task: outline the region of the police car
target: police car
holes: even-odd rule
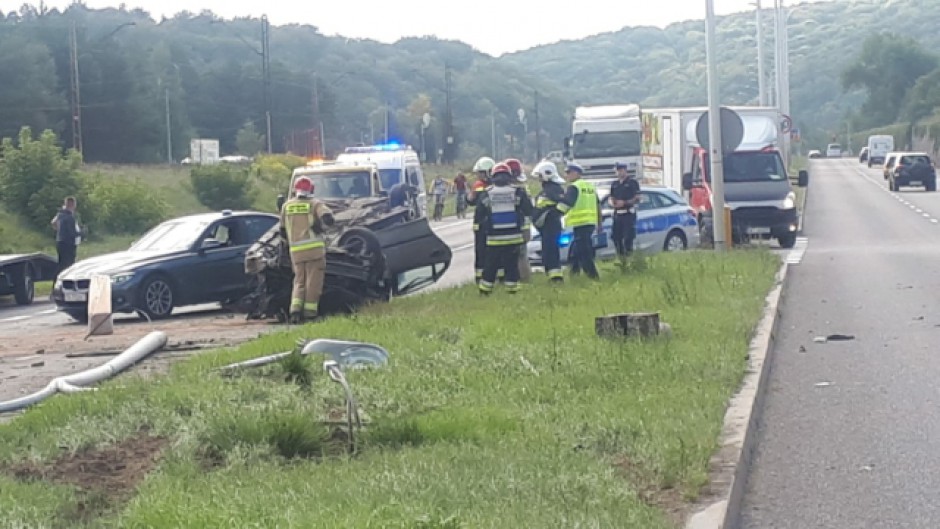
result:
[[[672,189],[663,187],[643,186],[640,193],[636,226],[635,250],[650,253],[662,251],[677,251],[700,246],[700,235],[695,213],[681,195]],[[602,199],[603,233],[594,237],[596,256],[601,259],[616,256],[616,248],[611,236],[613,212],[606,196]],[[541,236],[533,226],[531,239],[527,246],[527,253],[530,264],[534,266],[542,266],[541,245]],[[561,248],[561,259],[563,264],[569,261],[573,237],[572,229],[565,228],[559,238],[559,244]]]

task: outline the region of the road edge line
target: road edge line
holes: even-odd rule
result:
[[[763,406],[780,316],[780,304],[784,294],[789,266],[784,260],[776,275],[774,286],[765,299],[764,315],[756,328],[749,347],[747,368],[741,386],[730,401],[724,417],[719,447],[709,462],[711,479],[707,486],[711,493],[686,520],[685,529],[733,529],[737,527],[746,487],[747,479],[757,439],[757,430]]]

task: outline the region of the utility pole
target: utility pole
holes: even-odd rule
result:
[[[491,150],[493,158],[498,158],[497,145],[496,125],[495,112],[495,108],[491,113]]]
[[[775,0],[776,69],[777,99],[777,107],[780,113],[790,118],[789,91],[789,72],[787,24],[787,14],[783,0]],[[782,153],[785,165],[789,168],[790,154],[790,148],[789,133],[782,136]]]
[[[69,37],[70,59],[70,81],[72,128],[72,146],[77,152],[82,153],[83,148],[82,135],[81,112],[80,82],[77,43],[77,33],[76,24],[73,19],[70,24]]]
[[[270,55],[269,22],[267,16],[263,15],[261,18],[262,28],[262,50],[263,72],[263,82],[265,111],[267,151],[269,155],[273,152],[272,143],[271,95],[270,94]]]
[[[709,120],[709,148],[710,170],[713,192],[712,203],[713,237],[715,250],[724,251],[728,248],[725,236],[725,215],[723,157],[723,147],[721,135],[720,104],[719,85],[717,76],[715,32],[715,17],[713,0],[706,0],[706,50]]]
[[[388,145],[389,139],[389,104],[387,99],[385,103],[384,120],[384,143]]]
[[[540,161],[542,158],[541,143],[541,131],[539,117],[539,94],[537,90],[535,90],[534,95],[534,115],[536,134],[536,141],[537,161]]]
[[[165,104],[166,118],[167,140],[167,158],[168,164],[173,165],[172,144],[172,139],[171,118],[170,107],[169,90],[167,86],[165,86]]]
[[[453,132],[453,126],[452,105],[451,101],[452,97],[452,84],[451,71],[448,64],[445,62],[445,99],[444,148],[443,163],[453,163],[454,159],[454,147],[455,140]]]
[[[756,0],[756,24],[757,38],[758,70],[758,75],[759,105],[763,107],[767,106],[768,100],[766,86],[766,76],[764,62],[765,58],[764,47],[762,12],[761,0]]]
[[[316,71],[313,74],[313,92],[312,96],[313,118],[312,129],[317,137],[316,151],[322,158],[324,154],[323,139],[323,129],[319,106],[318,77]]]

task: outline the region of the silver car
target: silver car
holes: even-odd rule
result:
[[[700,243],[700,235],[695,213],[681,195],[672,189],[661,187],[641,187],[636,226],[635,250],[650,253],[662,251],[675,251],[698,247]],[[608,196],[602,198],[603,234],[593,236],[597,258],[608,258],[616,255],[616,249],[611,236],[613,212],[609,205]],[[541,245],[541,236],[533,226],[531,239],[527,246],[528,259],[533,266],[542,266]],[[565,228],[559,238],[561,249],[561,259],[563,264],[568,263],[573,237],[572,229]]]

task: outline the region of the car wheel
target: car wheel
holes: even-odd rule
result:
[[[20,271],[13,273],[14,291],[14,296],[15,302],[19,305],[28,305],[32,303],[34,298],[34,284],[32,276],[32,267],[27,263],[20,265]]]
[[[79,310],[70,310],[64,311],[68,316],[79,323],[84,324],[88,324],[88,316],[87,309],[81,309]]]
[[[795,233],[790,233],[785,235],[778,237],[778,242],[781,248],[788,249],[794,248],[797,236]]]
[[[352,228],[343,233],[338,242],[338,245],[349,254],[357,256],[365,260],[375,276],[380,276],[384,273],[385,261],[380,242],[374,233],[370,230],[363,228]]]
[[[139,309],[152,319],[161,319],[170,316],[174,307],[175,299],[174,292],[169,280],[164,276],[160,275],[156,275],[149,278],[143,285],[140,290],[140,305]]]
[[[679,230],[672,230],[667,236],[664,243],[664,251],[681,251],[687,249],[688,245],[685,235]]]
[[[932,181],[928,180],[926,184],[925,185],[925,190],[929,192],[935,192],[937,187],[935,179],[934,181]]]

